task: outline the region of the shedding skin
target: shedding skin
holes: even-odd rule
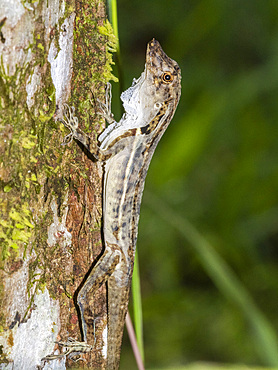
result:
[[[138,79],[133,82],[132,86],[121,95],[124,107],[126,112],[118,123],[114,120],[110,108],[110,95],[106,95],[106,104],[101,103],[101,113],[110,124],[101,134],[98,139],[99,144],[92,140],[78,128],[78,121],[74,114],[74,109],[68,107],[63,122],[72,132],[66,138],[68,143],[73,138],[83,144],[97,160],[104,161],[103,214],[103,231],[105,248],[102,255],[92,270],[79,292],[77,301],[81,316],[82,334],[84,342],[78,342],[77,348],[79,353],[89,351],[92,347],[87,342],[88,323],[86,319],[87,293],[96,291],[102,284],[107,282],[108,288],[108,334],[107,369],[119,369],[122,338],[129,297],[137,237],[141,201],[146,176],[149,165],[157,144],[171,121],[180,98],[181,90],[181,72],[177,63],[166,55],[157,40],[153,39],[147,46],[145,70]],[[52,356],[44,359],[52,359],[56,357]],[[71,340],[71,349],[73,344]]]

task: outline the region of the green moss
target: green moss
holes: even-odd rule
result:
[[[92,107],[92,95],[97,96],[103,95],[106,83],[111,80],[118,81],[112,72],[112,68],[113,62],[112,55],[116,50],[116,40],[110,23],[102,18],[97,19],[92,16],[92,9],[97,9],[97,2],[94,0],[88,1],[88,7],[81,8],[75,20],[75,27],[73,57],[74,62],[73,71],[73,88],[72,95],[74,100],[73,103],[80,118],[80,122],[84,123],[85,130],[90,128],[90,132],[96,134],[94,127],[90,127],[90,121],[99,122],[99,117],[95,113],[95,107]]]
[[[50,121],[55,111],[55,89],[52,83],[50,69],[46,74],[44,82],[38,89],[34,97],[34,105],[29,111],[25,103],[27,97],[25,88],[27,79],[31,76],[32,66],[26,64],[22,67],[16,67],[14,74],[10,74],[4,67],[3,61],[1,58],[0,69],[0,126],[4,142],[0,155],[0,162],[2,163],[0,183],[0,189],[2,193],[0,197],[1,218],[0,227],[0,267],[3,268],[5,261],[21,248],[25,250],[32,235],[35,225],[30,208],[31,204],[35,204],[41,188],[40,181],[45,175],[45,168],[47,160],[44,149],[45,129],[46,123]],[[44,62],[46,58],[41,38],[38,34],[34,44],[30,46],[40,62]],[[47,68],[51,68],[47,62]]]
[[[118,77],[117,79],[112,73],[112,65],[116,63],[113,62],[113,54],[111,53],[115,53],[117,49],[117,39],[114,34],[112,26],[108,20],[106,20],[102,26],[98,26],[98,30],[100,34],[105,36],[107,41],[106,44],[106,61],[103,75],[102,76],[102,80],[105,82],[112,80],[116,82],[118,81]]]
[[[0,220],[0,238],[2,241],[1,256],[2,260],[4,260],[11,255],[10,251],[11,249],[18,250],[21,242],[27,245],[28,241],[32,234],[32,230],[34,227],[32,216],[27,203],[20,203],[13,206],[9,211],[7,219]],[[5,209],[8,203],[2,202],[0,204],[1,209]]]

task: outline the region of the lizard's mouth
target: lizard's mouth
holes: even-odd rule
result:
[[[166,55],[162,48],[160,44],[157,40],[153,38],[148,44],[147,46],[146,57],[146,64],[147,68],[152,68],[161,69],[164,62],[167,66],[167,64],[172,65],[173,61]]]

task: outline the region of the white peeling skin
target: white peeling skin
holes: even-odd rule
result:
[[[67,100],[70,93],[70,85],[72,74],[72,63],[73,41],[73,28],[75,16],[73,12],[70,17],[65,20],[61,27],[61,31],[59,37],[59,53],[55,45],[54,39],[51,44],[48,56],[48,60],[51,65],[51,75],[56,91],[56,105],[64,104]]]

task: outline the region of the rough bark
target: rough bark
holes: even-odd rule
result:
[[[101,178],[97,164],[90,160],[78,145],[60,146],[67,131],[58,120],[62,115],[62,107],[65,102],[75,106],[81,127],[95,138],[103,123],[99,119],[91,102],[94,95],[102,96],[106,82],[113,77],[111,73],[111,55],[108,50],[108,45],[113,46],[114,39],[107,21],[103,0],[79,1],[43,0],[39,2],[12,0],[0,0],[1,15],[0,24],[0,126],[1,130],[0,165],[1,214],[0,227],[1,257],[0,262],[0,369],[64,369],[73,366],[73,360],[63,358],[47,362],[40,361],[46,355],[59,352],[56,341],[61,339],[65,341],[70,337],[81,340],[75,301],[76,292],[86,274],[102,249],[100,230],[101,218]],[[92,352],[83,357],[86,361],[79,361],[78,366],[98,369],[105,368],[106,328],[106,292],[104,286],[92,299],[91,320],[96,319],[96,342]],[[94,344],[94,332],[88,334],[88,342]]]

